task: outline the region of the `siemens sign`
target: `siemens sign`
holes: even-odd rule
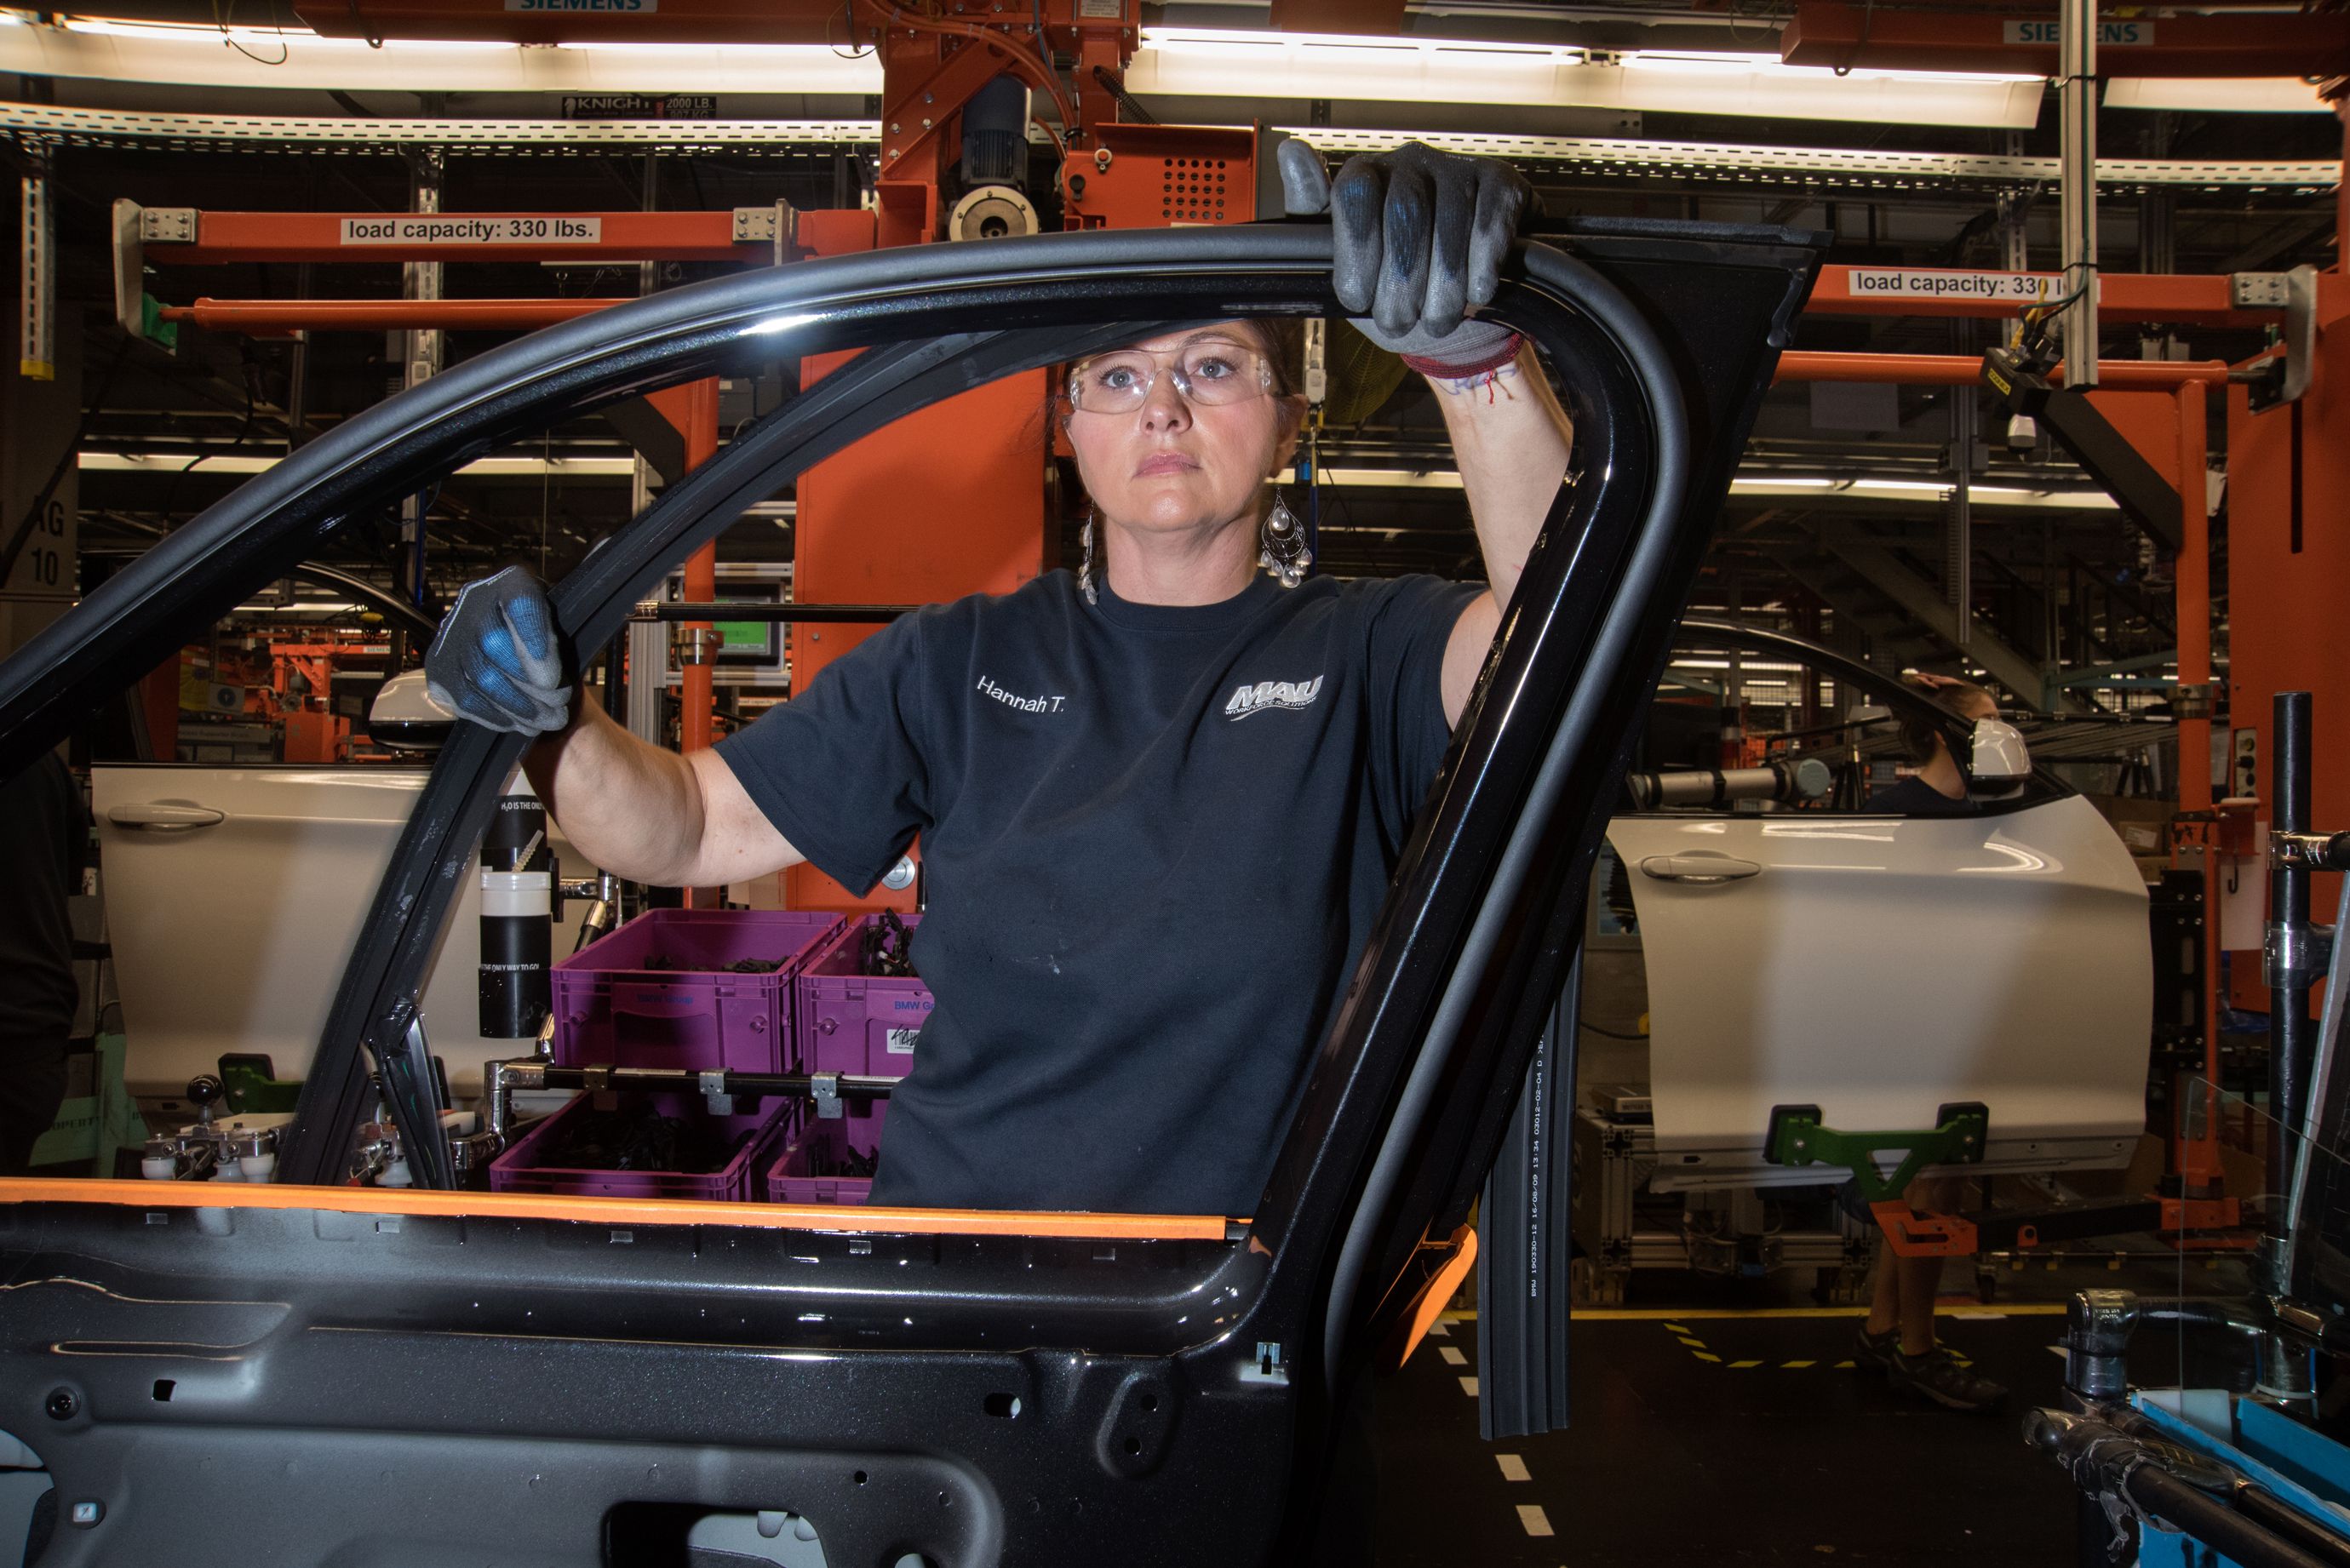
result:
[[[652,13],[659,10],[659,0],[504,0],[504,9],[508,12],[535,13]]]
[[[2005,21],[2003,25],[2003,42],[2012,45],[2028,45],[2053,47],[2060,47],[2060,24],[2055,18]],[[2107,21],[2098,23],[2097,42],[2100,47],[2144,47],[2155,44],[2156,25],[2150,21]],[[515,8],[515,0],[508,0],[509,8]]]

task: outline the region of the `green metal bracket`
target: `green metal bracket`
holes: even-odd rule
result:
[[[178,322],[164,319],[161,314],[162,305],[153,296],[142,293],[140,335],[166,350],[176,351],[180,330]]]
[[[232,1112],[250,1114],[295,1111],[301,1087],[301,1080],[277,1080],[274,1075],[274,1064],[266,1054],[224,1054],[218,1058],[218,1075],[225,1089],[225,1106]]]
[[[1862,1134],[1825,1127],[1818,1106],[1779,1106],[1772,1110],[1763,1157],[1770,1163],[1798,1167],[1817,1163],[1847,1168],[1857,1189],[1869,1203],[1898,1199],[1918,1173],[1929,1166],[1977,1163],[1983,1159],[1988,1139],[1988,1109],[1979,1102],[1941,1106],[1937,1114],[1939,1126],[1930,1130]],[[1878,1156],[1899,1154],[1901,1159],[1889,1177],[1882,1172]]]

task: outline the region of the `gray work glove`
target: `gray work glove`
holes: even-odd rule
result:
[[[1531,186],[1514,168],[1500,160],[1449,154],[1412,140],[1388,152],[1350,157],[1332,182],[1318,151],[1300,139],[1283,140],[1277,153],[1287,213],[1294,216],[1329,213],[1334,222],[1334,290],[1346,308],[1370,317],[1354,323],[1372,341],[1399,355],[1422,373],[1459,378],[1493,369],[1515,355],[1518,335],[1497,324],[1466,317],[1468,307],[1490,303],[1498,285],[1500,265],[1534,200]]]
[[[538,735],[562,729],[569,720],[570,690],[553,613],[540,583],[521,566],[510,566],[494,576],[467,584],[444,618],[426,660],[427,690],[433,700],[460,716],[494,730]]]

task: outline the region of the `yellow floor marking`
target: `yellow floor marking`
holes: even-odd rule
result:
[[[1853,1369],[1856,1364],[1853,1361],[1849,1359],[1836,1362],[1835,1366],[1838,1370]]]
[[[1679,1342],[1688,1346],[1702,1348],[1704,1342],[1700,1339],[1685,1334],[1679,1336]]]
[[[1732,1369],[1739,1369],[1758,1367],[1763,1364],[1759,1360],[1749,1359],[1733,1362],[1729,1364]]]
[[[1684,1334],[1690,1333],[1689,1329],[1681,1324],[1668,1322],[1663,1324],[1669,1331],[1678,1334]]]
[[[1721,1360],[1721,1356],[1701,1350],[1697,1350],[1692,1353],[1698,1359],[1711,1363],[1719,1364]]]
[[[1474,1376],[1462,1376],[1458,1380],[1464,1394],[1472,1398],[1479,1396],[1479,1379]]]
[[[1443,1361],[1449,1365],[1456,1366],[1464,1366],[1468,1365],[1468,1357],[1461,1349],[1451,1345],[1440,1346],[1440,1354]]]
[[[1440,1320],[1430,1324],[1427,1331],[1430,1335],[1440,1337],[1450,1337],[1450,1327],[1446,1322]]]
[[[1782,1364],[1783,1369],[1800,1369],[1812,1367],[1817,1364],[1814,1360],[1791,1360]]]
[[[1536,1504],[1517,1505],[1517,1511],[1525,1532],[1532,1537],[1551,1537],[1555,1532],[1543,1507]]]
[[[1522,1457],[1514,1454],[1500,1454],[1495,1456],[1500,1469],[1505,1480],[1513,1482],[1528,1482],[1531,1479],[1530,1472]]]

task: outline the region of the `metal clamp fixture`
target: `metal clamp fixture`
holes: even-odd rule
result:
[[[2127,1390],[2126,1350],[2139,1314],[2135,1293],[2119,1290],[2093,1290],[2075,1293],[2067,1308],[2065,1389],[2082,1409],[2090,1402],[2119,1399]]]
[[[1988,1139],[1988,1110],[1980,1102],[1939,1106],[1934,1129],[1861,1134],[1825,1127],[1817,1106],[1774,1106],[1766,1134],[1763,1157],[1768,1163],[1798,1167],[1818,1163],[1846,1167],[1862,1196],[1871,1203],[1896,1200],[1918,1174],[1930,1165],[1981,1163]],[[1877,1157],[1898,1153],[1900,1160],[1889,1176],[1881,1170]]]
[[[2257,367],[2263,374],[2249,394],[2253,412],[2296,400],[2305,394],[2313,379],[2317,323],[2317,267],[2306,265],[2285,273],[2239,273],[2230,276],[2230,305],[2237,309],[2280,309],[2284,313],[2283,354]]]
[[[2350,832],[2329,834],[2272,831],[2268,839],[2272,865],[2282,867],[2323,871],[2350,871]]]
[[[2312,924],[2272,922],[2265,935],[2263,949],[2265,983],[2272,989],[2283,987],[2302,992],[2323,977],[2329,967],[2331,935]]]
[[[703,626],[682,626],[672,632],[672,646],[677,662],[681,667],[707,665],[712,663],[718,651],[723,646],[723,638],[714,628]]]
[[[810,1094],[820,1119],[841,1119],[845,1113],[840,1096],[839,1074],[822,1073],[810,1075]]]

